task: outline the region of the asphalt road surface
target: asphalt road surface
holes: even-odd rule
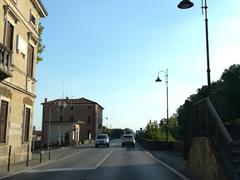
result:
[[[130,147],[126,147],[122,148],[119,141],[115,140],[116,141],[112,141],[109,148],[106,147],[94,148],[94,146],[85,148],[80,150],[76,153],[62,159],[46,165],[33,169],[32,169],[20,174],[6,178],[8,180],[76,180],[144,180],[189,180],[187,178],[170,167],[169,167],[160,161],[151,156],[150,154],[144,151],[141,147],[137,146],[134,148]]]

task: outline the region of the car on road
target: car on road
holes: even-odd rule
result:
[[[123,147],[126,145],[132,145],[130,146],[135,147],[135,139],[133,135],[131,134],[125,134],[122,136],[122,140],[121,145]]]
[[[109,138],[107,134],[98,134],[96,137],[95,146],[96,148],[100,146],[101,145],[103,145],[109,147]]]

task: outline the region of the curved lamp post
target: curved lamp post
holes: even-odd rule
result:
[[[167,71],[160,71],[158,72],[158,76],[156,80],[154,81],[158,82],[162,82],[162,81],[159,76],[161,72],[165,74],[165,78],[166,90],[166,102],[167,104],[166,109],[167,115],[166,113],[167,117],[166,119],[167,121],[167,142],[169,142],[169,116],[168,101],[168,69],[165,70]]]
[[[50,160],[50,128],[51,114],[51,104],[49,104],[49,108],[48,111],[49,109],[48,120],[48,160]]]
[[[208,30],[208,23],[207,8],[208,8],[207,4],[207,0],[202,0],[202,14],[204,13],[205,15],[205,24],[206,40],[206,47],[207,63],[207,73],[208,89],[208,96],[210,100],[211,98],[211,85],[210,70],[209,53],[209,47]],[[183,9],[187,9],[193,7],[194,4],[189,0],[183,0],[178,4],[178,8]],[[204,11],[203,10],[204,8]]]

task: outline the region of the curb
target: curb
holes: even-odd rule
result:
[[[60,161],[73,156],[79,153],[80,153],[86,149],[82,149],[78,152],[76,152],[67,156],[61,157],[63,158],[57,159],[49,160],[45,162],[40,163],[42,164],[34,165],[30,167],[23,168],[23,170],[20,170],[16,172],[7,172],[6,175],[5,175],[1,177],[0,176],[0,180],[16,175],[23,173],[24,173],[33,169],[41,167],[52,163]],[[58,149],[56,150],[52,150],[55,151],[63,150],[64,149]],[[65,151],[67,149],[72,149],[70,148],[64,148]]]

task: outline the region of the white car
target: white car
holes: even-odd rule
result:
[[[130,146],[135,147],[135,139],[133,135],[131,134],[124,134],[122,137],[122,143],[121,144],[123,148],[125,145],[132,145]]]
[[[109,147],[109,138],[107,134],[98,134],[96,137],[95,146],[96,148],[101,145],[107,145],[105,146]]]

